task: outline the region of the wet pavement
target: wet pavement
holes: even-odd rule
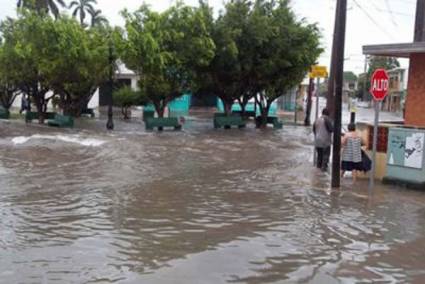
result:
[[[353,185],[351,179],[344,179],[342,190],[329,190],[329,175],[312,169],[311,130],[301,127],[287,126],[281,131],[261,131],[250,127],[244,130],[213,130],[211,117],[198,115],[187,118],[184,132],[145,132],[139,119],[126,122],[116,120],[116,132],[104,132],[105,121],[93,120],[79,121],[75,130],[59,130],[16,122],[0,122],[0,283],[423,283],[425,278],[425,192],[378,186],[370,193],[364,180]]]

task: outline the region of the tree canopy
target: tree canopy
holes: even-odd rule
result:
[[[86,30],[73,19],[62,17],[56,20],[46,16],[41,16],[31,11],[23,10],[15,20],[10,19],[2,24],[0,31],[3,39],[2,49],[0,60],[7,62],[3,67],[7,66],[8,81],[13,83],[20,91],[30,97],[40,115],[40,122],[43,122],[43,114],[47,111],[47,102],[55,96],[59,96],[61,105],[65,112],[78,116],[100,84],[108,78],[109,63],[108,58],[108,32],[101,29],[94,29]]]
[[[140,75],[139,83],[142,90],[154,105],[159,116],[163,116],[165,108],[170,101],[182,95],[185,90],[196,88],[197,70],[203,66],[207,66],[214,55],[214,43],[208,34],[203,16],[199,9],[179,4],[161,13],[152,11],[148,6],[144,5],[134,13],[124,12],[123,15],[126,21],[126,29],[119,46],[121,58],[126,65]]]
[[[231,0],[225,5],[225,9],[216,21],[210,21],[209,29],[216,45],[216,53],[211,63],[204,71],[204,84],[205,88],[220,97],[224,104],[226,113],[231,112],[231,105],[238,99],[243,106],[249,99],[255,96],[263,116],[266,116],[273,101],[301,82],[310,68],[316,61],[322,51],[319,44],[320,36],[317,26],[306,23],[302,20],[297,20],[289,5],[289,1],[243,0]],[[212,18],[211,11],[204,2],[200,4],[205,14]]]

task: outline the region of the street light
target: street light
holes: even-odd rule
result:
[[[106,127],[109,131],[114,129],[113,116],[113,95],[112,97],[113,90],[114,70],[115,58],[114,60],[113,44],[111,39],[109,46],[109,68],[110,66],[109,74],[109,78],[107,91],[108,101],[108,118],[107,122]]]

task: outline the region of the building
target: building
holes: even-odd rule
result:
[[[405,104],[405,124],[407,125],[419,127],[425,127],[425,71],[425,0],[418,0],[416,16],[414,43],[400,43],[363,46],[363,53],[366,55],[405,58],[410,59],[410,65],[408,75],[407,94]]]
[[[406,70],[402,68],[394,68],[396,69],[389,70],[388,73],[390,79],[389,82],[389,93],[384,101],[382,106],[382,110],[390,112],[402,112],[406,93],[407,82],[406,77]]]
[[[353,72],[349,71],[343,73],[343,102],[346,103],[350,100],[348,99],[351,98],[355,97],[357,89],[358,89],[358,78]]]
[[[118,62],[118,67],[115,76],[115,87],[121,87],[126,86],[130,87],[134,90],[136,90],[140,87],[138,86],[139,76],[135,72],[127,68],[122,62]],[[89,107],[95,108],[99,106],[108,106],[108,98],[104,95],[106,91],[106,87],[102,85],[92,98],[91,104],[89,104]]]
[[[400,43],[363,46],[363,53],[367,55],[406,58],[411,59],[408,74],[407,94],[404,109],[404,121],[402,124],[390,123],[386,126],[380,122],[378,133],[378,150],[381,146],[382,150],[378,152],[377,167],[384,169],[384,182],[389,183],[394,183],[424,189],[425,187],[425,152],[424,150],[425,138],[425,31],[425,0],[417,0],[414,41],[411,43]],[[401,78],[396,78],[400,72],[396,70],[390,72],[391,88],[398,91],[401,89]],[[370,141],[373,137],[371,131],[372,127],[369,126],[367,135]],[[390,96],[388,105],[393,104],[395,95],[394,95],[392,99]],[[405,81],[404,74],[402,79]]]

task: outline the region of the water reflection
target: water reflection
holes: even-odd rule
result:
[[[392,282],[415,282],[424,278],[425,240],[425,198],[422,192],[379,187],[370,195],[365,181],[352,188],[350,179],[344,180],[346,187],[340,190],[329,190],[329,177],[311,168],[309,130],[287,126],[283,131],[261,132],[251,128],[245,130],[217,131],[211,129],[210,120],[202,117],[192,117],[183,133],[145,133],[139,121],[128,123],[119,122],[115,133],[103,133],[104,122],[86,120],[78,129],[61,132],[36,126],[0,122],[0,283],[5,283],[235,283],[306,282],[326,283],[383,281]]]

